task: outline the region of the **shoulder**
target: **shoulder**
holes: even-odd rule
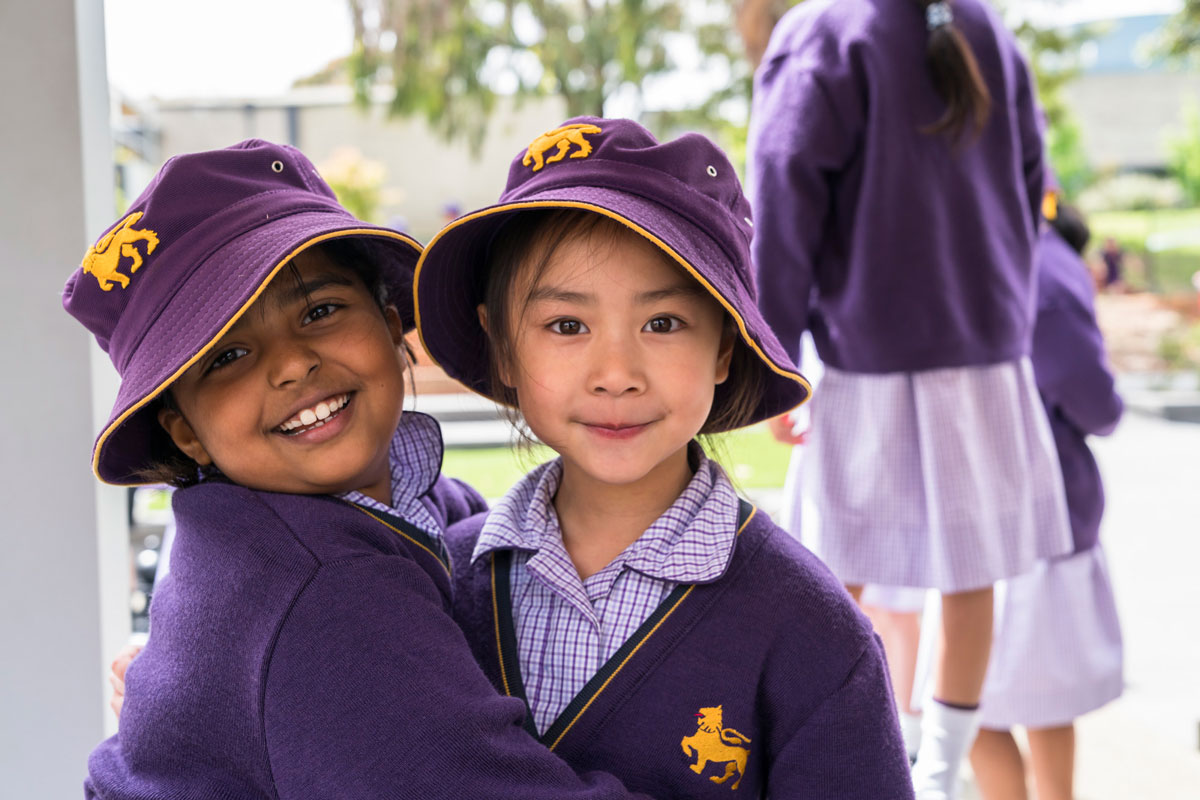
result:
[[[460,480],[439,475],[433,486],[425,496],[439,515],[444,526],[449,526],[487,509],[487,502],[472,486]]]
[[[781,644],[786,649],[819,654],[815,660],[827,661],[831,670],[843,674],[856,661],[873,639],[872,627],[842,584],[823,562],[759,510],[741,532],[729,576],[747,596],[748,607],[761,610],[755,623],[770,627]],[[744,562],[735,573],[739,561]]]
[[[1094,313],[1094,294],[1091,276],[1079,255],[1052,228],[1046,228],[1040,235],[1036,252],[1037,274],[1037,304],[1039,313],[1058,310],[1079,311],[1085,312],[1089,317]]]
[[[193,538],[198,533],[212,544],[245,553],[247,558],[275,560],[285,555],[319,565],[359,556],[384,555],[406,555],[401,542],[392,531],[347,501],[326,495],[304,495],[258,491],[227,482],[212,481],[175,492],[173,504],[180,533],[186,529]]]
[[[456,576],[459,572],[469,568],[474,550],[484,523],[490,512],[482,511],[457,522],[447,528],[444,538]]]

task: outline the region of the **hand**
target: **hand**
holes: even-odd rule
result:
[[[807,429],[795,435],[792,431],[794,425],[789,412],[769,419],[767,425],[773,437],[781,443],[791,445],[801,445],[806,443]]]
[[[125,693],[125,684],[124,680],[127,669],[132,660],[141,652],[142,646],[131,644],[121,651],[111,665],[111,672],[109,681],[114,693],[110,699],[110,706],[119,720]]]

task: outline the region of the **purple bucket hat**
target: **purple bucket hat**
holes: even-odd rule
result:
[[[296,148],[249,139],[226,149],[177,156],[169,160],[125,215],[88,250],[81,265],[68,280],[63,295],[64,308],[93,333],[122,378],[112,413],[93,446],[93,470],[102,481],[123,485],[145,483],[137,474],[149,466],[156,439],[166,438],[149,403],[202,356],[261,294],[272,277],[298,253],[323,241],[352,237],[366,248],[371,259],[380,266],[391,302],[399,309],[406,330],[413,328],[412,274],[422,246],[404,234],[362,222],[339,205],[334,194],[307,159]]]
[[[540,136],[511,162],[506,188],[497,204],[468,214],[449,224],[430,242],[418,263],[414,284],[418,327],[424,348],[447,373],[480,394],[499,400],[490,392],[487,338],[478,320],[476,306],[483,301],[480,276],[487,267],[491,243],[504,224],[522,211],[542,209],[584,209],[614,219],[651,241],[693,277],[725,308],[737,325],[742,343],[751,350],[764,375],[764,392],[749,424],[787,411],[807,400],[812,390],[760,314],[750,270],[751,211],[735,171],[723,152],[706,138],[694,132],[660,144],[649,131],[631,120],[577,117]],[[720,407],[729,388],[725,383],[717,386],[713,407]]]

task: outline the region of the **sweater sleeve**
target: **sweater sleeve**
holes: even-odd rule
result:
[[[756,79],[750,130],[747,185],[754,216],[755,233],[751,244],[760,309],[794,363],[799,364],[801,334],[807,329],[811,294],[815,283],[816,260],[830,216],[830,177],[850,160],[862,122],[858,91],[851,86],[828,87],[826,77],[814,73],[794,56],[784,55],[764,64]]]
[[[1107,435],[1115,428],[1123,412],[1123,403],[1116,391],[1114,377],[1108,368],[1103,340],[1090,308],[1073,298],[1064,297],[1062,302],[1039,309],[1034,332],[1032,358],[1037,386],[1047,405],[1072,426],[1086,435]]]
[[[630,797],[615,778],[598,773],[580,777],[520,728],[524,710],[520,700],[498,696],[474,662],[462,633],[442,610],[437,591],[417,566],[401,558],[367,556],[324,565],[296,600],[281,628],[267,670],[263,716],[269,760],[280,800],[315,797],[372,798],[508,797],[591,800]]]
[[[835,797],[841,800],[910,800],[914,798],[909,765],[900,734],[883,652],[877,637],[873,636],[843,683],[817,707],[800,728],[771,757],[766,796],[771,800],[808,797]]]
[[[1031,216],[1032,230],[1036,233],[1040,224],[1042,199],[1046,181],[1044,147],[1043,114],[1038,105],[1031,71],[1024,58],[1017,55],[1021,69],[1016,96],[1016,106],[1018,133],[1021,147],[1023,175]]]

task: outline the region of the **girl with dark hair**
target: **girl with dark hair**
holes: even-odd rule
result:
[[[827,371],[814,406],[803,481],[821,517],[819,553],[856,597],[866,583],[939,589],[944,594],[941,639],[933,703],[926,704],[914,781],[920,800],[953,798],[958,768],[977,731],[979,698],[991,648],[992,586],[1072,547],[1055,446],[1036,390],[1029,355],[1034,315],[1033,257],[1043,185],[1042,147],[1031,74],[996,13],[982,0],[907,3],[896,0],[809,0],[789,12],[778,24],[755,80],[748,178],[756,225],[753,249],[762,312],[794,359],[804,330],[810,330]],[[787,441],[790,425],[778,419],[772,428]]]

